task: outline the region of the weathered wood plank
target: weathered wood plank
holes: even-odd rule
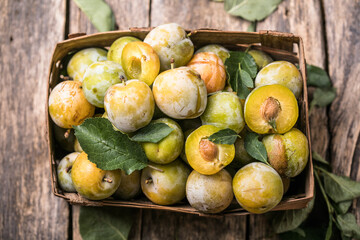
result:
[[[149,18],[150,0],[143,1],[141,0],[134,0],[130,1],[124,0],[105,0],[111,7],[115,16],[117,28],[121,30],[127,29],[131,27],[148,27],[150,19]],[[89,34],[97,32],[97,31],[91,23],[87,17],[77,6],[74,1],[70,1],[69,12],[69,17],[68,21],[69,27],[69,33],[85,32],[85,33]],[[73,226],[73,240],[82,240],[79,230],[78,220],[79,216],[79,206],[72,206],[72,210],[73,214],[72,216]],[[141,233],[141,223],[142,217],[140,213],[136,218],[135,223],[129,235],[129,239],[140,239]]]
[[[174,22],[179,24],[185,28],[191,29],[206,28],[212,28],[222,30],[227,30],[246,31],[250,23],[239,18],[231,16],[227,14],[222,3],[206,0],[199,0],[195,1],[191,0],[176,1],[168,0],[153,0],[151,6],[151,26],[157,26],[165,23]]]
[[[148,210],[144,210],[142,237],[143,240],[150,239],[216,239],[246,239],[246,217],[218,217],[214,218],[202,217],[196,215],[177,213],[171,213],[164,211]]]
[[[112,9],[115,16],[117,28],[123,30],[127,29],[130,27],[149,27],[149,18],[150,0],[143,1],[139,0],[131,0],[133,1],[121,0],[118,1],[114,0],[107,0],[106,2],[110,5]],[[69,14],[69,33],[84,32],[88,34],[98,32],[91,23],[87,17],[77,6],[74,1],[70,1]]]
[[[136,215],[135,218],[135,222],[134,222],[129,234],[129,238],[127,239],[134,240],[141,240],[142,216],[142,210],[138,210]],[[72,216],[73,224],[72,222],[73,232],[72,240],[82,240],[82,238],[80,234],[79,225],[80,207],[81,206],[73,205],[72,208]]]
[[[305,46],[305,56],[308,63],[324,68],[326,60],[324,37],[324,32],[322,28],[322,15],[320,1],[316,0],[307,0],[303,1],[291,0],[286,0],[280,4],[277,10],[271,15],[263,21],[257,24],[257,30],[275,30],[285,32],[291,32],[299,35],[303,38]],[[310,115],[310,122],[312,145],[313,150],[317,152],[325,158],[329,144],[328,121],[326,109],[322,108],[315,108]],[[277,239],[277,236],[273,234],[271,228],[263,216],[254,215],[250,217],[250,239]]]
[[[330,151],[332,167],[336,173],[352,177],[354,179],[360,180],[360,152],[359,154],[360,142],[359,136],[360,130],[360,109],[359,105],[360,99],[360,30],[359,26],[360,20],[360,0],[352,0],[338,1],[330,0],[323,2],[324,6],[328,59],[329,74],[337,90],[337,97],[331,106],[329,111],[330,133],[332,138]],[[360,208],[356,207],[358,224],[360,222]],[[353,206],[359,206],[359,202]]]
[[[57,41],[63,40],[65,25],[65,1],[48,0],[30,1],[20,1],[2,0],[0,4],[0,98],[0,129],[0,213],[1,217],[0,226],[0,239],[64,239],[68,238],[69,214],[68,204],[51,193],[49,159],[45,133],[46,129],[45,106],[47,90],[47,73],[52,51]]]

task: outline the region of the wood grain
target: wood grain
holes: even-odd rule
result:
[[[360,99],[360,30],[359,26],[360,20],[360,0],[354,0],[338,1],[330,0],[324,2],[326,34],[328,55],[328,66],[330,76],[337,90],[337,96],[331,106],[329,111],[330,133],[332,138],[330,151],[332,167],[336,173],[352,177],[354,179],[360,180],[360,170],[359,166],[360,162],[360,141],[359,137],[360,129],[360,109],[359,105]],[[360,222],[360,208],[356,207],[358,224]],[[359,203],[355,203],[354,206],[359,206]]]
[[[214,217],[212,218],[180,213],[169,213],[165,211],[148,210],[144,210],[142,232],[142,239],[146,240],[161,239],[217,239],[225,239],[229,240],[236,239],[246,239],[246,217]]]
[[[0,239],[64,239],[68,238],[69,216],[69,210],[68,205],[65,201],[55,197],[51,192],[50,179],[50,171],[48,162],[49,154],[47,147],[45,130],[45,107],[47,88],[47,74],[52,51],[56,43],[63,39],[65,26],[65,1],[46,0],[32,1],[20,1],[2,0],[0,4],[0,98],[0,191]]]
[[[257,30],[274,30],[286,32],[291,32],[300,35],[303,39],[305,47],[305,57],[308,63],[324,68],[325,68],[326,58],[324,35],[324,31],[322,27],[322,14],[320,1],[316,0],[306,0],[302,1],[292,0],[286,0],[281,3],[275,12],[263,21],[257,24]],[[310,123],[312,146],[313,150],[325,157],[328,150],[330,137],[329,139],[328,121],[326,108],[317,108],[312,110],[309,117]],[[254,215],[250,217],[250,239],[277,239],[277,236],[273,234],[270,226],[265,217],[258,215]]]
[[[105,0],[111,7],[113,11],[115,17],[116,23],[116,28],[121,30],[125,30],[131,27],[149,27],[149,22],[150,0],[134,0],[130,1],[124,0]],[[74,1],[70,1],[69,8],[69,16],[68,23],[69,33],[84,32],[88,34],[98,32],[91,23],[87,17],[77,6]],[[78,222],[80,206],[72,206],[72,211],[73,231],[72,236],[74,240],[82,240],[79,230]],[[141,229],[141,223],[142,217],[140,213],[136,218],[134,226],[129,236],[129,239],[140,239]]]
[[[222,3],[206,0],[185,0],[181,1],[163,0],[151,0],[151,19],[150,26],[156,26],[170,22],[174,22],[179,24],[185,28],[193,29],[204,28],[210,28],[222,30],[227,30],[246,31],[250,23],[237,17],[230,16],[224,9],[224,3]]]
[[[106,2],[110,5],[112,9],[115,16],[117,28],[121,30],[125,30],[131,27],[148,27],[150,19],[149,18],[150,0],[134,0],[130,1],[124,0],[107,0]],[[70,1],[69,12],[69,33],[84,32],[88,34],[97,32],[96,28],[93,27],[91,23],[87,17],[77,6],[74,1]]]

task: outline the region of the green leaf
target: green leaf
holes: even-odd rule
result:
[[[336,219],[339,227],[342,232],[342,234],[346,236],[346,237],[350,237],[358,239],[360,239],[360,226],[358,225],[357,224],[356,220],[355,215],[351,213],[346,213],[348,214],[341,215],[337,215]]]
[[[255,78],[257,73],[257,69],[258,69],[255,61],[253,57],[249,54],[245,52],[244,52],[240,62],[242,69],[243,69],[249,74],[251,78]],[[254,87],[254,85],[255,84],[251,83],[251,86],[248,87]]]
[[[254,83],[252,79],[248,73],[249,72],[244,71],[246,70],[241,69],[240,72],[240,76],[244,85],[249,88],[253,88],[254,87]]]
[[[127,174],[131,174],[135,170],[140,170],[147,166],[147,158],[140,144],[130,140],[127,135],[114,130],[108,119],[102,118],[90,118],[85,120],[80,126],[74,126],[76,136],[82,148],[88,155],[89,160],[97,165],[98,168],[105,170],[111,170],[120,169],[124,170]]]
[[[340,202],[336,204],[335,205],[336,210],[338,214],[343,214],[347,213],[352,204],[353,201],[351,200],[347,201]]]
[[[336,96],[336,89],[334,88],[328,88],[324,89],[318,88],[314,91],[313,98],[310,104],[310,108],[314,107],[315,105],[320,107],[324,107],[332,103]]]
[[[258,140],[259,136],[258,134],[254,133],[248,133],[245,138],[244,145],[246,150],[250,156],[264,163],[269,164],[267,160],[267,153],[266,149],[264,145],[261,141]]]
[[[219,131],[209,136],[208,140],[209,140],[214,143],[219,144],[226,144],[230,145],[234,144],[238,136],[238,135],[234,130],[227,128],[225,129],[219,130]]]
[[[169,135],[173,130],[173,129],[166,124],[164,123],[152,123],[142,128],[134,133],[136,134],[130,138],[132,141],[141,142],[148,142],[157,143]]]
[[[324,183],[324,187],[327,194],[331,199],[337,203],[354,199],[360,197],[360,182],[358,182],[354,181],[347,177],[343,176],[338,176],[332,173],[325,171],[323,171]]]
[[[277,7],[281,2],[283,0],[225,0],[225,10],[230,14],[235,16],[239,16],[249,21],[262,20],[272,13]]]
[[[329,165],[329,161],[328,163],[324,158],[323,159],[321,155],[314,151],[313,150],[312,155],[313,159],[317,161],[318,162],[328,165]]]
[[[83,240],[96,240],[100,239],[117,240],[124,240],[128,239],[128,236],[133,223],[134,222],[135,210],[130,208],[104,207],[80,207],[79,225],[79,229]]]
[[[333,222],[331,217],[329,215],[329,222],[325,237],[325,240],[330,240],[332,235]]]
[[[250,92],[249,87],[251,88],[254,87],[253,79],[256,75],[257,71],[257,67],[255,61],[250,54],[244,52],[234,51],[230,51],[230,57],[226,59],[225,64],[229,82],[232,88],[237,94],[241,99],[245,99]]]
[[[332,86],[331,80],[330,79],[326,71],[318,67],[311,65],[307,64],[306,69],[307,67],[307,85],[309,86],[313,86],[323,88],[328,88]]]
[[[257,25],[256,21],[252,21],[254,22],[250,22],[252,23],[248,26],[247,31],[248,32],[255,32],[256,30],[256,23]]]
[[[115,28],[115,19],[112,11],[108,4],[107,4],[102,0],[74,0],[74,1],[79,8],[83,11],[90,20],[95,27],[99,32],[110,31],[114,30]]]
[[[321,227],[317,226],[315,227],[303,227],[301,228],[305,233],[306,234],[304,238],[302,235],[301,237],[300,232],[296,231],[297,232],[291,231],[279,234],[280,239],[285,240],[324,240],[324,232],[325,230]]]
[[[315,200],[315,198],[313,198],[309,203],[307,207],[302,209],[288,210],[280,212],[274,213],[274,215],[272,219],[272,224],[274,229],[276,233],[281,233],[294,230],[298,228],[307,218],[313,209]]]

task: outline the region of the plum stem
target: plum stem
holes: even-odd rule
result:
[[[72,130],[68,129],[67,129],[64,134],[65,139],[69,138],[70,132]]]
[[[170,60],[171,65],[171,69],[174,69],[174,58],[171,58],[171,62]]]
[[[145,180],[145,184],[149,184],[153,183],[153,182],[152,178],[149,178]]]
[[[126,84],[125,78],[122,74],[119,78],[120,78],[121,83],[124,83],[125,86]]]
[[[66,173],[69,173],[71,171],[72,167],[73,166],[70,166],[66,168]]]
[[[148,167],[155,170],[163,173],[165,171],[152,165],[148,164]]]
[[[114,182],[112,180],[112,179],[104,177],[103,180],[104,181],[110,183]]]

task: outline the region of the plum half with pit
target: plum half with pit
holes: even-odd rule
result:
[[[211,175],[216,173],[228,165],[233,161],[235,154],[235,150],[234,145],[222,144],[218,144],[212,142],[207,138],[221,129],[217,127],[212,125],[203,125],[191,133],[188,137],[185,144],[185,150],[186,158],[189,164],[193,169],[202,174],[207,175]]]
[[[254,89],[247,97],[245,102],[244,113],[245,121],[248,127],[253,131],[260,134],[279,133],[284,133],[290,130],[295,124],[298,118],[299,110],[297,101],[293,93],[288,88],[278,84],[261,86]]]

